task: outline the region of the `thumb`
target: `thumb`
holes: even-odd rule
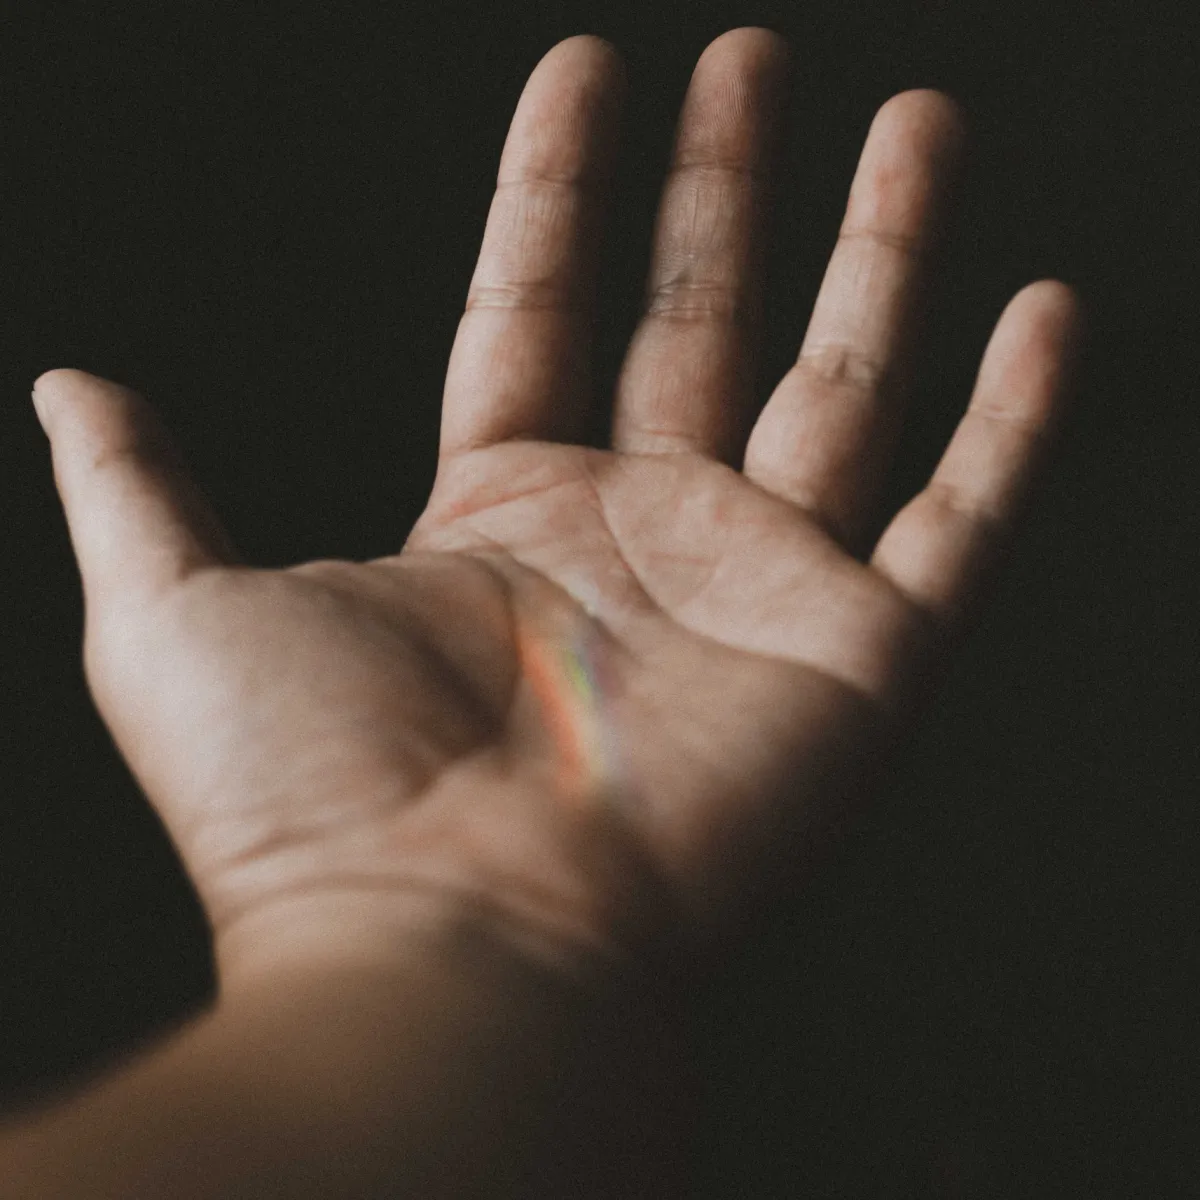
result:
[[[158,414],[137,392],[79,370],[57,368],[35,380],[33,398],[38,417],[50,441],[54,474],[80,573],[86,606],[102,609],[121,597],[154,595],[201,567],[238,564],[239,558],[218,519],[191,477]]]

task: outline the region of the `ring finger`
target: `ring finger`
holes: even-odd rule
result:
[[[928,273],[929,261],[963,140],[963,123],[956,103],[943,93],[922,89],[898,94],[882,106],[872,123],[851,188],[843,223],[797,360],[767,402],[748,440],[743,467],[746,476],[763,488],[805,509],[823,528],[850,550],[862,536],[898,430],[912,347]]]

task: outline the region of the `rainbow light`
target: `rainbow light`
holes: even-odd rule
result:
[[[572,636],[566,643],[540,634],[522,623],[517,634],[523,670],[540,704],[557,751],[560,787],[564,795],[583,804],[617,779],[616,749],[603,714],[604,684],[597,656],[592,649],[595,639],[587,634]]]

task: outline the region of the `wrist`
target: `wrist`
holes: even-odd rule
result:
[[[387,960],[375,956],[361,933],[315,957],[310,943],[281,943],[276,958],[256,957],[232,974],[211,1011],[83,1092],[25,1119],[0,1138],[0,1174],[13,1200],[49,1200],[86,1195],[95,1200],[211,1200],[253,1196],[260,1200],[418,1194],[429,1197],[514,1196],[552,1083],[568,1057],[590,998],[514,952],[472,923],[430,908],[413,921],[403,939],[397,926]]]
[[[574,804],[547,786],[488,778],[486,804],[458,784],[405,813],[387,839],[385,862],[350,873],[316,875],[291,882],[286,893],[253,890],[238,910],[223,909],[214,917],[213,946],[219,984],[226,986],[287,961],[323,966],[355,961],[386,965],[397,946],[402,954],[410,932],[423,930],[451,938],[473,934],[490,937],[519,956],[583,987],[606,986],[612,977],[649,971],[659,976],[684,943],[686,928],[670,888],[619,815],[602,803]]]
[[[348,974],[382,980],[411,973],[417,948],[445,959],[468,959],[486,947],[489,954],[510,959],[523,970],[545,977],[547,985],[585,993],[602,989],[620,974],[620,960],[606,945],[556,936],[536,920],[524,920],[498,901],[475,892],[449,893],[444,887],[413,884],[398,888],[316,891],[279,898],[246,912],[214,932],[213,949],[220,1003],[235,1004],[263,989],[271,990],[282,976],[328,977]]]

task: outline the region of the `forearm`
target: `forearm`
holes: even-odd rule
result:
[[[496,941],[457,928],[415,933],[386,971],[350,964],[318,972],[299,966],[266,970],[181,1031],[80,1095],[26,1119],[0,1137],[0,1175],[6,1200],[184,1200],[420,1196],[425,1198],[517,1195],[527,1139],[536,1140],[549,1090],[578,1028],[578,998]]]

